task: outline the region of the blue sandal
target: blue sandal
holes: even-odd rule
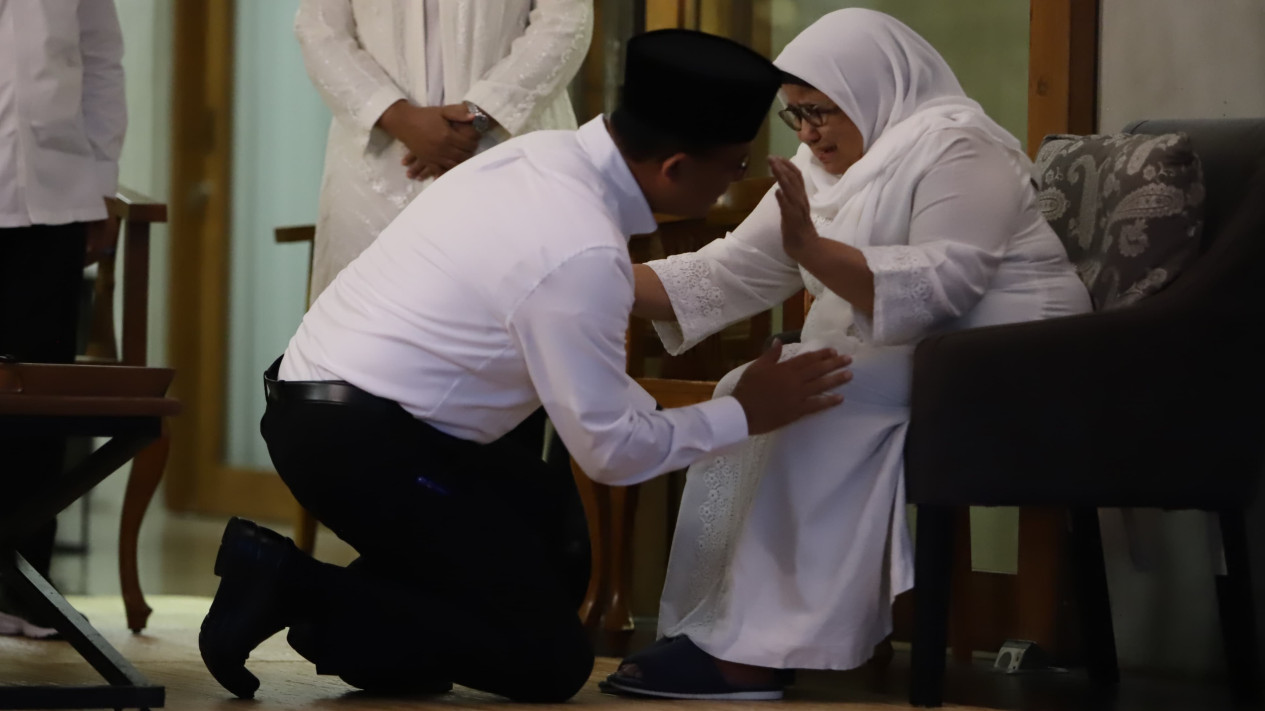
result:
[[[641,673],[640,677],[625,676],[616,671],[598,686],[603,692],[621,695],[661,698],[711,700],[777,700],[783,698],[783,685],[778,681],[768,685],[746,687],[733,685],[724,678],[712,657],[698,647],[687,637],[679,637],[669,641],[664,640],[626,659],[624,664],[637,664]]]

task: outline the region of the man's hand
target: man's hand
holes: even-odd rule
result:
[[[402,159],[401,163],[406,169],[407,177],[412,180],[423,181],[432,178],[437,178],[442,175],[445,171],[432,164],[426,164],[410,152]]]
[[[804,353],[779,363],[782,347],[780,342],[775,341],[773,346],[752,363],[742,375],[733,392],[746,413],[749,435],[763,434],[784,426],[802,417],[843,403],[843,397],[829,391],[851,380],[852,373],[844,368],[852,363],[851,356],[839,355],[830,348]]]
[[[417,107],[402,100],[390,105],[379,120],[378,124],[392,136],[403,143],[408,151],[404,164],[412,174],[412,164],[417,164],[419,176],[427,166],[440,173],[452,168],[472,156],[477,147],[480,135],[471,124],[474,117],[466,111],[464,105],[447,105],[439,107]]]

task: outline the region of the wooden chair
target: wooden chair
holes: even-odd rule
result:
[[[309,244],[307,292],[310,298],[313,252],[312,247],[314,242],[315,230],[315,225],[300,225],[275,228],[274,239],[277,244],[302,243]],[[300,505],[297,508],[295,524],[295,538],[296,544],[300,549],[309,554],[314,554],[318,522],[312,514]]]
[[[66,473],[47,480],[21,500],[6,499],[0,502],[0,575],[9,590],[29,607],[54,621],[54,626],[106,680],[109,686],[32,686],[0,685],[0,708],[86,708],[161,707],[164,702],[164,688],[151,684],[105,641],[83,616],[77,613],[55,589],[16,552],[17,543],[164,436],[163,418],[178,413],[179,404],[165,395],[174,373],[168,369],[110,366],[0,363],[0,426],[10,435],[107,437],[111,439]]]
[[[150,226],[167,222],[167,208],[165,204],[126,188],[120,188],[115,197],[107,200],[110,223],[110,241],[97,263],[90,333],[85,355],[76,359],[79,364],[144,366],[147,360],[150,241]],[[169,437],[165,428],[155,440],[135,457],[129,477],[121,518],[119,542],[120,579],[128,626],[135,633],[142,631],[151,612],[140,587],[138,567],[138,544],[140,525],[161,479],[168,458]],[[122,322],[122,353],[115,339],[114,296],[116,285],[116,256],[121,230],[124,246]]]

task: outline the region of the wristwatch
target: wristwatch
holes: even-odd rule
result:
[[[464,105],[468,113],[472,114],[474,118],[471,125],[481,134],[486,134],[492,127],[492,118],[478,106],[470,101],[465,101]]]

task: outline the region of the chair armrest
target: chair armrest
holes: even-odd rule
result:
[[[988,327],[930,336],[920,343],[915,352],[911,407],[925,415],[952,404],[960,411],[962,402],[985,407],[1019,404],[1038,394],[1052,399],[1047,403],[1071,403],[1073,391],[1109,383],[1119,374],[1115,366],[1132,354],[1146,366],[1154,359],[1144,350],[1146,327],[1136,321],[1145,321],[1145,314],[1117,312],[1082,315],[1048,320]]]
[[[802,331],[798,330],[786,331],[770,335],[763,344],[762,350],[766,350],[771,347],[774,339],[778,339],[783,345],[798,343],[801,341],[801,337]]]
[[[123,222],[167,223],[167,204],[125,187],[120,187],[114,197],[107,199],[107,207],[110,214]]]
[[[1258,452],[1242,443],[1257,441],[1262,425],[1260,414],[1240,415],[1244,402],[1233,403],[1246,386],[1238,360],[1251,357],[1208,349],[1210,333],[1229,328],[1214,315],[1194,311],[1187,302],[1160,294],[1134,307],[1111,312],[977,329],[929,337],[915,351],[906,465],[909,501],[919,503],[999,505],[1078,502],[1077,496],[1093,494],[1094,505],[1168,506],[1191,473],[1223,468],[1237,476]],[[1150,494],[1138,498],[1138,476],[1147,477]],[[1193,507],[1207,507],[1217,502],[1188,497]]]
[[[710,400],[717,382],[707,381],[679,380],[659,378],[637,378],[636,382],[650,394],[661,407],[668,408],[685,407]]]
[[[274,236],[275,242],[279,244],[286,243],[304,242],[309,243],[314,242],[315,230],[315,225],[307,224],[309,225],[301,225],[277,227],[274,231]]]

